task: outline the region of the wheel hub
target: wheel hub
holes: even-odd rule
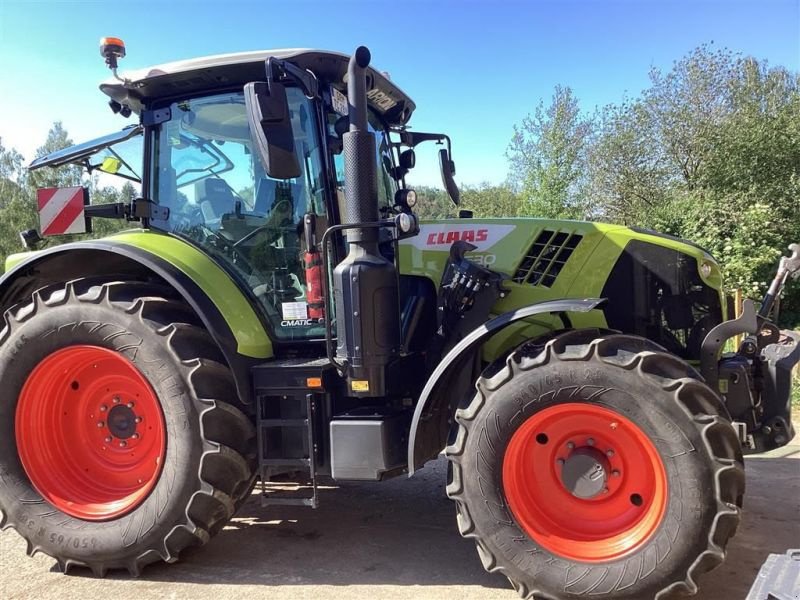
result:
[[[586,499],[594,498],[608,492],[607,482],[610,471],[609,462],[602,453],[592,447],[585,447],[574,450],[568,459],[564,462],[561,473],[561,480],[565,488],[577,498]]]
[[[107,426],[112,436],[123,440],[127,440],[136,434],[137,417],[133,410],[125,405],[116,405],[109,412]]]
[[[667,504],[667,482],[665,466],[652,440],[637,424],[613,409],[587,403],[578,402],[560,404],[540,410],[523,422],[510,439],[504,455],[502,478],[503,491],[510,510],[523,532],[548,551],[560,556],[584,562],[607,561],[629,554],[644,544],[654,533],[664,518]]]

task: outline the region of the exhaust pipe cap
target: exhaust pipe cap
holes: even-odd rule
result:
[[[356,50],[354,55],[357,65],[361,68],[365,68],[369,66],[371,59],[371,54],[369,50],[366,46],[359,46]]]

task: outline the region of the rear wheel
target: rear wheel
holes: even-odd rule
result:
[[[33,485],[49,503],[65,514],[84,520],[101,521],[124,515],[137,507],[145,500],[158,480],[165,457],[166,437],[163,414],[158,398],[146,379],[127,358],[116,352],[99,346],[73,345],[53,352],[38,364],[27,378],[20,394],[15,419],[17,448],[20,460]]]
[[[108,569],[125,568],[136,575],[144,565],[157,560],[176,561],[182,549],[203,544],[225,525],[251,488],[256,457],[253,424],[239,408],[233,379],[218,350],[192,311],[164,288],[136,282],[103,283],[82,280],[36,293],[31,302],[8,310],[0,334],[0,496],[0,526],[14,528],[28,541],[28,553],[43,552],[55,557],[63,570],[84,565],[102,576]]]
[[[485,568],[505,574],[522,597],[542,599],[627,599],[664,598],[696,591],[696,576],[722,563],[726,543],[736,530],[745,485],[741,450],[724,406],[689,365],[645,339],[622,335],[608,335],[593,330],[568,332],[542,345],[521,347],[495,375],[478,381],[478,395],[456,414],[457,431],[446,452],[452,464],[448,495],[456,501],[461,534],[474,539]]]

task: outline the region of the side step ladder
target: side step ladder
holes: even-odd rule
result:
[[[286,359],[266,363],[254,367],[252,371],[257,400],[257,425],[260,481],[258,485],[263,506],[308,506],[316,509],[319,503],[317,478],[322,446],[326,438],[320,412],[325,410],[327,395],[321,384],[327,380],[332,367],[326,359]]]
[[[315,405],[312,394],[306,394],[305,410],[306,418],[261,418],[261,410],[258,421],[259,445],[259,465],[260,477],[259,488],[262,506],[308,506],[316,509],[318,505],[318,491],[314,455],[315,451],[314,426]],[[281,446],[291,437],[293,430],[305,436],[305,445],[309,450],[306,456],[275,456],[270,453],[270,436],[279,436]],[[298,496],[302,486],[290,490],[293,482],[275,481],[274,477],[289,473],[302,473],[307,476],[301,479],[310,482],[311,496]]]

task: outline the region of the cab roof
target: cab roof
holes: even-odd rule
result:
[[[150,102],[188,96],[217,89],[236,88],[250,81],[263,81],[265,77],[265,61],[271,57],[288,60],[300,67],[312,71],[322,86],[331,85],[344,92],[346,75],[349,56],[341,53],[309,49],[276,49],[216,55],[172,62],[146,68],[126,72],[121,75],[129,81],[126,85],[115,79],[109,79],[100,84],[100,90],[121,104],[128,106],[137,113]],[[384,74],[369,67],[367,88],[370,105],[377,109],[391,125],[403,125],[408,122],[415,107],[414,102]]]

